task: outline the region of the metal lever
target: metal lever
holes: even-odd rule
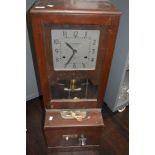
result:
[[[81,91],[83,89],[79,88],[73,89],[68,88],[64,88],[64,91],[68,91],[72,92]]]
[[[86,139],[82,133],[81,136],[79,139],[79,143],[81,146],[85,146],[86,144]]]

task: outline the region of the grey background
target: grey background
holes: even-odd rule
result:
[[[29,38],[27,28],[26,30],[26,100],[29,100],[39,96],[38,88],[36,78],[34,67],[32,56],[32,52],[31,51]],[[35,1],[36,0],[27,0],[26,3],[26,9],[28,10],[32,5]]]
[[[127,62],[128,64],[129,46],[129,3],[128,5],[129,1],[127,0],[112,0],[112,1],[118,8],[122,13],[121,19],[120,22],[119,29],[116,42],[114,54],[112,63],[109,77],[106,91],[104,100],[113,112],[114,111],[115,111],[119,103],[117,103],[118,97],[120,90],[120,88],[123,82],[125,74],[126,68]]]
[[[129,36],[128,31],[128,24],[129,26],[128,19],[129,17],[128,2],[129,4],[128,0],[111,0],[119,9],[123,14],[122,13],[117,40],[115,48],[114,55],[112,63],[108,85],[106,92],[105,99],[106,97],[110,98],[110,96],[106,96],[110,94],[110,93],[106,93],[111,89],[108,89],[112,87],[113,89],[112,93],[114,94],[111,100],[113,100],[116,96],[120,86],[121,78],[124,67],[125,62],[127,58],[128,52],[128,45],[129,39],[128,41]],[[34,69],[34,65],[32,55],[32,51],[31,51],[29,39],[27,29],[26,30],[26,100],[29,100],[39,96],[38,86],[37,85],[36,74]],[[27,10],[31,7],[35,0],[27,0],[26,3],[26,8]],[[111,77],[115,77],[115,82],[111,79],[114,79]],[[117,75],[116,73],[117,71]]]

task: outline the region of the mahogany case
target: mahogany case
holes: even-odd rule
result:
[[[47,144],[49,150],[53,149],[80,148],[78,149],[87,148],[98,147],[101,145],[100,141],[104,126],[101,111],[104,95],[105,92],[113,54],[118,29],[120,16],[121,12],[116,9],[109,1],[99,0],[95,1],[85,0],[40,0],[33,5],[30,11],[32,29],[35,52],[38,67],[40,82],[41,89],[41,93],[43,97],[43,102],[46,110],[44,128],[44,132]],[[62,71],[58,72],[54,71],[53,67],[52,56],[51,39],[50,30],[54,27],[63,27],[83,29],[87,28],[94,29],[99,29],[101,33],[100,37],[98,55],[97,59],[96,68],[94,71]],[[53,99],[52,94],[50,90],[50,86],[53,81],[59,78],[64,77],[69,80],[72,77],[80,78],[82,76],[91,78],[93,82],[98,84],[97,95],[96,99],[64,100],[66,99],[57,100]],[[63,119],[60,114],[60,112],[65,109],[85,109],[87,112],[87,117],[81,121],[74,119]]]
[[[78,0],[42,0],[35,3],[32,7],[30,11],[30,15],[31,19],[33,36],[35,52],[36,55],[39,74],[41,90],[43,96],[43,100],[45,107],[49,109],[68,108],[101,108],[108,78],[116,38],[119,24],[120,15],[121,13],[108,1],[104,1],[100,0],[98,1],[94,1],[84,0],[86,1]],[[96,68],[94,71],[61,71],[57,72],[53,70],[52,56],[51,39],[49,33],[52,27],[67,27],[71,29],[75,28],[84,29],[99,29],[101,30],[99,46]],[[51,82],[62,77],[68,79],[72,77],[80,78],[81,76],[85,76],[90,78],[98,84],[97,97],[92,100],[88,99],[88,100],[83,99],[77,100],[57,100],[53,99],[53,95],[50,89]]]

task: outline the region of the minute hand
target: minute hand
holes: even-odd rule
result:
[[[74,51],[73,47],[69,44],[66,42],[65,43],[70,49]]]

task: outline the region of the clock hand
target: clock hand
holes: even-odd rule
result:
[[[77,51],[78,50],[73,50],[73,53],[65,65],[65,67],[69,64],[74,55]]]
[[[73,51],[74,51],[73,47],[69,44],[66,42],[64,43]]]

